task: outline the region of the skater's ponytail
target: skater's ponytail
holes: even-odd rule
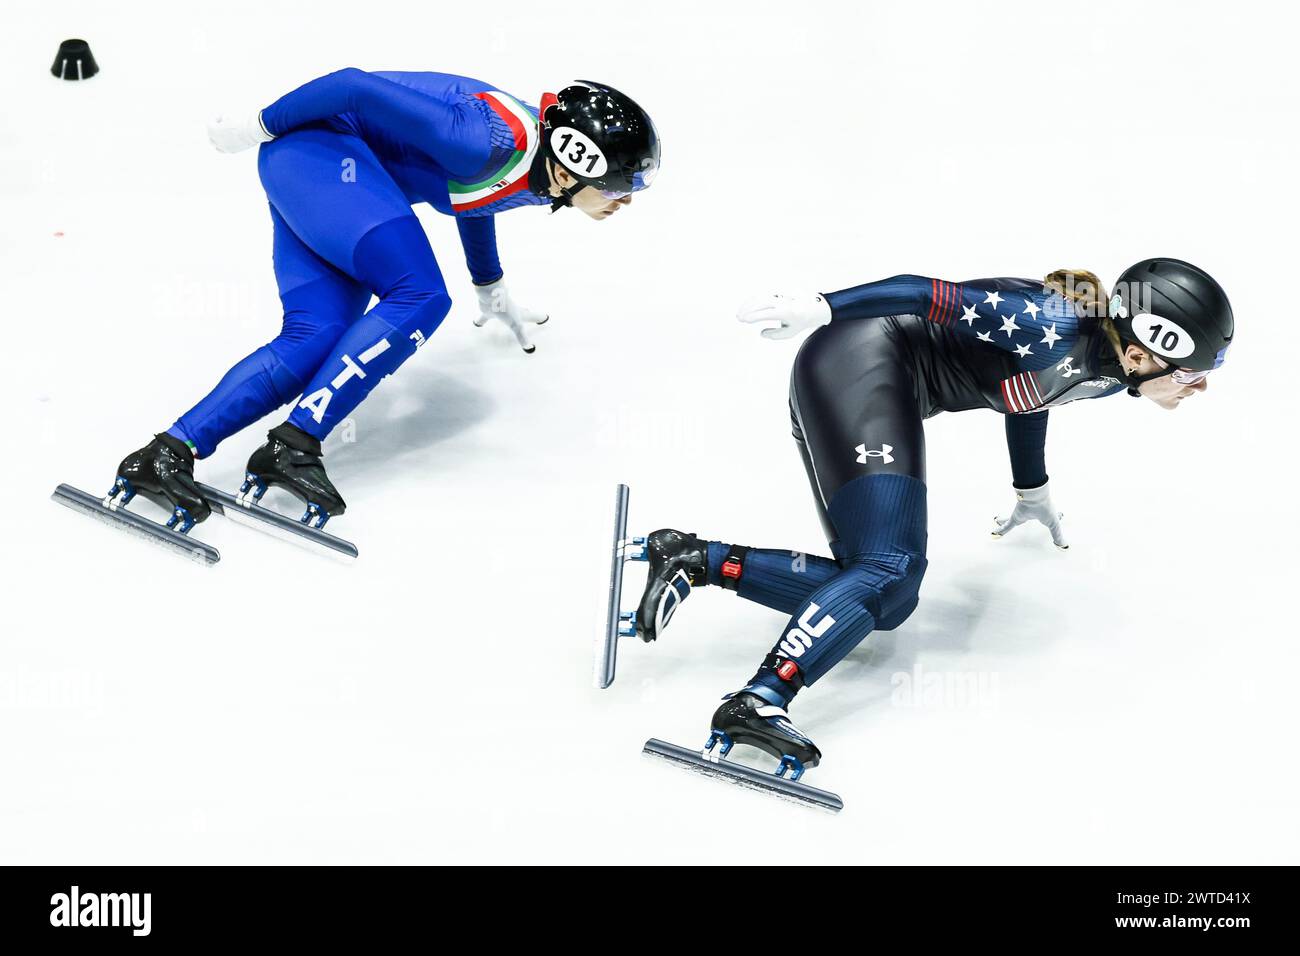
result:
[[[1122,349],[1120,337],[1108,311],[1109,296],[1097,274],[1084,270],[1061,269],[1052,272],[1043,279],[1045,287],[1060,294],[1075,304],[1079,316],[1096,319],[1108,340],[1118,349]]]

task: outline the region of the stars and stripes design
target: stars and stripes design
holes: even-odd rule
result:
[[[1040,293],[1025,290],[989,289],[931,279],[928,320],[975,337],[1016,356],[1025,370],[1000,381],[1000,389],[1007,411],[1014,413],[1030,412],[1047,405],[1052,387],[1041,382],[1035,373],[1055,364],[1077,338],[1078,322],[1072,307],[1063,297],[1045,290]]]
[[[1072,307],[1063,297],[1051,292],[1003,291],[930,279],[928,320],[969,335],[1017,356],[1027,370],[1036,371],[1053,365],[1078,334],[1078,322]]]
[[[1001,391],[1008,411],[1016,413],[1028,412],[1043,406],[1046,402],[1034,373],[1030,372],[1023,372],[1001,381]]]
[[[1098,330],[1076,313],[1075,303],[1038,281],[1021,278],[984,278],[955,283],[915,274],[903,274],[824,294],[835,321],[894,316],[916,316],[951,332],[952,337],[971,337],[999,349],[1008,356],[1002,359],[979,348],[949,353],[945,342],[934,342],[936,350],[971,367],[973,383],[991,408],[1000,402],[1008,413],[1023,413],[1082,397],[1099,397],[1123,390],[1118,380],[1099,374],[1089,357],[1096,351]],[[1074,388],[1082,382],[1094,387],[1081,390]]]
[[[957,320],[963,301],[964,286],[936,279],[931,279],[930,305],[926,320],[942,325],[952,326]]]

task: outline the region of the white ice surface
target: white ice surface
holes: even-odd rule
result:
[[[1297,110],[1292,10],[1271,3],[901,4],[657,4],[560,25],[550,4],[494,3],[492,19],[376,0],[366,4],[229,4],[202,18],[174,4],[9,3],[0,37],[0,265],[5,293],[3,631],[0,654],[0,861],[30,863],[451,861],[768,862],[773,839],[804,862],[1298,862],[1295,329]],[[930,564],[919,609],[898,632],[873,635],[792,710],[827,755],[807,781],[840,792],[848,809],[832,818],[653,763],[638,753],[646,737],[701,742],[716,698],[745,679],[781,630],[782,616],[718,591],[693,595],[658,646],[626,643],[613,689],[591,687],[591,650],[602,629],[613,484],[631,483],[633,531],[668,525],[748,545],[824,551],[804,474],[789,437],[785,385],[796,343],[769,343],[731,317],[751,292],[826,290],[907,271],[954,279],[1088,267],[1111,279],[1130,261],[1162,253],[1206,263],[1230,291],[1242,333],[1208,391],[1173,415],[1123,396],[1053,412],[1048,465],[1073,548],[1058,554],[1040,528],[991,541],[990,518],[1012,504],[1000,417],[981,411],[929,422]],[[344,66],[470,73],[530,99],[574,76],[602,78],[634,93],[661,125],[665,167],[655,187],[606,224],[534,208],[499,219],[507,281],[521,302],[552,313],[530,358],[499,328],[473,329],[473,297],[451,221],[422,210],[457,304],[436,337],[358,412],[354,443],[329,442],[327,462],[351,509],[332,526],[362,549],[354,566],[306,553],[214,518],[199,530],[225,557],[207,571],[57,507],[47,497],[58,481],[105,490],[118,459],[173,419],[279,325],[267,214],[252,155],[218,156],[203,135],[211,111],[257,107],[313,76]],[[47,73],[59,40],[87,38],[104,72],[86,84],[59,83]],[[199,475],[230,488],[271,419],[226,442]],[[899,674],[952,683],[969,674],[983,692],[900,699]]]

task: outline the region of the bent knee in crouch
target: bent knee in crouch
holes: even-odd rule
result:
[[[422,292],[410,310],[395,327],[401,333],[418,346],[437,329],[450,311],[452,301],[445,289],[431,289],[426,292]]]
[[[928,564],[926,557],[920,553],[890,552],[858,554],[843,563],[847,570],[854,570],[860,579],[864,603],[876,621],[876,630],[891,630],[901,625],[918,605],[920,586]]]

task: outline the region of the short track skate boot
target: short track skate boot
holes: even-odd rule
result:
[[[782,776],[792,770],[790,780],[799,780],[806,768],[817,766],[822,754],[809,738],[793,725],[785,709],[771,704],[747,690],[728,696],[713,715],[711,733],[704,750],[711,753],[716,745],[722,745],[718,757],[725,757],[735,744],[745,744],[764,751],[780,761],[776,774]]]
[[[247,464],[245,480],[240,491],[241,496],[251,496],[252,503],[257,504],[270,486],[282,487],[304,502],[307,507],[300,521],[309,525],[315,518],[315,528],[323,528],[328,518],[345,513],[345,502],[326,474],[321,457],[321,444],[317,439],[291,424],[286,422],[268,432],[268,441],[253,453]]]
[[[111,507],[125,507],[137,493],[172,513],[165,526],[186,534],[196,523],[204,521],[212,511],[198,490],[193,474],[194,460],[193,454],[184,442],[164,432],[142,448],[126,456],[119,465],[114,485],[104,500],[106,505],[112,502]]]
[[[646,642],[654,641],[693,587],[707,584],[707,543],[692,535],[669,529],[660,529],[646,538],[645,551],[650,567],[646,587],[635,617],[636,633]]]

